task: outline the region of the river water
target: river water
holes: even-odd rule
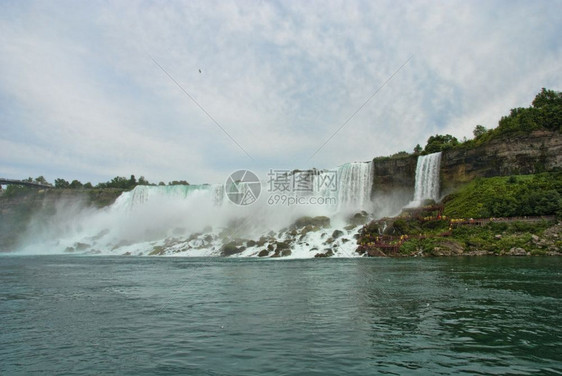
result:
[[[275,260],[214,258],[166,258],[71,256],[0,256],[0,375],[22,374],[224,375],[510,374],[517,375],[562,374],[562,258],[336,259]]]

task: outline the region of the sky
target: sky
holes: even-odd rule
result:
[[[270,169],[332,168],[348,162],[365,161],[402,151],[411,152],[417,143],[424,146],[430,135],[443,134],[470,138],[477,123],[492,129],[511,108],[528,106],[541,88],[562,90],[562,1],[352,1],[61,1],[1,1],[0,6],[0,177],[13,179],[43,176],[52,183],[56,178],[96,183],[110,180],[116,176],[143,176],[151,182],[185,180],[194,183],[223,183],[234,170],[249,169],[264,177]]]

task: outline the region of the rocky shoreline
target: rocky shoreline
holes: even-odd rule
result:
[[[544,219],[539,218],[535,219],[520,220],[496,219],[483,225],[478,222],[464,224],[455,226],[454,221],[441,218],[422,219],[407,217],[397,217],[373,221],[364,227],[360,232],[358,238],[358,252],[364,256],[373,257],[444,257],[467,256],[562,256],[562,223],[554,218]]]

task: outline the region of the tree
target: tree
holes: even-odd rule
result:
[[[545,129],[562,131],[562,93],[551,90],[547,90],[543,88],[533,101],[531,107],[525,108],[515,108],[511,110],[509,115],[502,117],[497,128],[492,131],[492,136],[498,136],[504,134],[520,132],[523,133],[529,133],[536,130]]]
[[[46,185],[50,185],[43,176],[40,176],[35,179],[35,181],[36,183]]]
[[[423,150],[421,146],[419,145],[421,144],[417,144],[414,149],[414,153],[416,154],[420,154],[422,151]]]
[[[91,183],[89,182],[85,183],[83,186],[83,188],[88,189],[92,189],[93,187]]]
[[[54,184],[55,182],[55,188],[62,188],[60,189],[68,188],[70,187],[70,183],[64,179],[60,178],[56,179],[55,178]]]
[[[458,140],[451,135],[447,134],[445,135],[437,135],[429,137],[426,145],[424,151],[427,153],[433,153],[438,152],[449,149],[459,144]]]
[[[548,105],[562,105],[562,92],[557,92],[552,90],[548,90],[544,88],[542,88],[541,92],[536,96],[532,103],[533,107],[537,108],[541,108]]]
[[[70,187],[72,189],[78,189],[83,188],[83,184],[79,181],[77,180],[73,180],[70,184],[69,188]]]
[[[137,181],[134,175],[131,175],[129,179],[125,177],[115,176],[110,182],[100,183],[95,187],[100,188],[114,188],[126,190],[131,190],[138,185]]]
[[[473,134],[475,138],[478,138],[482,136],[488,132],[488,131],[484,126],[480,125],[476,125],[476,126],[473,131]]]
[[[189,185],[189,183],[188,182],[184,180],[179,180],[181,181],[172,181],[167,184],[169,185]]]
[[[141,176],[138,180],[138,185],[150,185],[150,183],[143,177],[145,176]]]

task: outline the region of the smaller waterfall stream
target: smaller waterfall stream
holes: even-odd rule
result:
[[[437,201],[439,199],[440,189],[440,184],[439,182],[440,176],[441,152],[435,153],[418,157],[415,180],[415,186],[414,199],[407,207],[415,207],[421,205],[423,201],[429,199]]]

